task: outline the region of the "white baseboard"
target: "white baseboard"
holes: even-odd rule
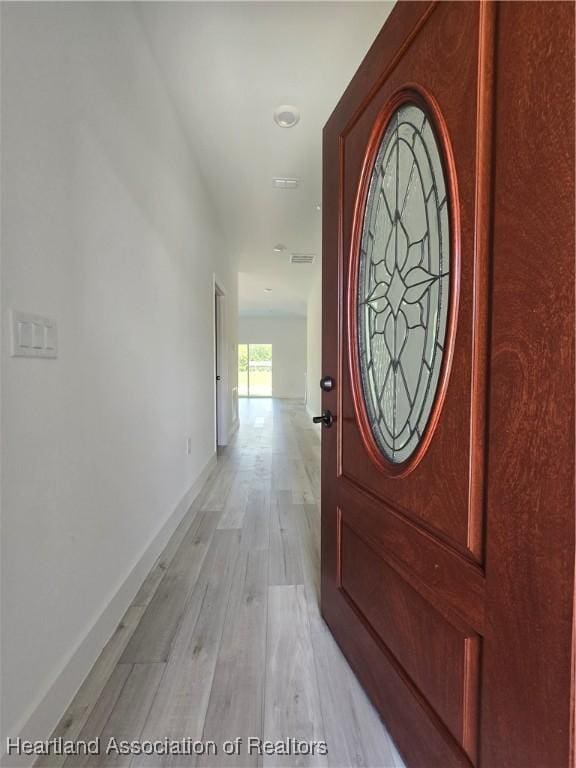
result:
[[[51,682],[39,696],[19,723],[6,733],[4,737],[38,740],[48,739],[76,694],[104,647],[133,601],[146,577],[216,465],[217,457],[214,452],[192,485],[172,512],[156,532],[147,546],[121,582],[115,593],[110,597],[90,628],[69,654]],[[6,756],[5,751],[6,741],[0,747],[3,768],[17,766],[31,766],[37,756]]]

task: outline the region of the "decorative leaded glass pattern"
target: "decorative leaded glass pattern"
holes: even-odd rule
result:
[[[434,131],[424,111],[414,104],[404,104],[393,114],[380,145],[370,183],[364,217],[359,264],[357,309],[359,357],[363,393],[371,429],[378,446],[388,460],[397,464],[407,460],[418,446],[430,416],[439,382],[447,325],[449,297],[450,245],[447,192],[440,153]]]

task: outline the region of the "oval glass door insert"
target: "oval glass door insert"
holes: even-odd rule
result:
[[[420,443],[431,414],[440,378],[447,327],[450,283],[450,242],[447,191],[441,156],[434,130],[425,112],[416,104],[404,103],[391,117],[378,150],[367,195],[360,247],[357,302],[358,354],[364,400],[371,431],[380,450],[389,461],[397,464],[408,460]]]

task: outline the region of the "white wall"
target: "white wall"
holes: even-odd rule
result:
[[[322,289],[321,270],[315,275],[307,303],[307,409],[311,415],[317,415],[321,413],[321,393],[319,382],[323,374],[322,367]]]
[[[131,4],[95,3],[2,4],[2,313],[3,329],[2,378],[2,662],[3,734],[46,736],[94,659],[94,649],[102,646],[136,589],[133,581],[111,612],[105,609],[214,454],[213,271],[227,289],[230,372],[235,377],[236,284],[196,165]],[[10,307],[58,319],[61,350],[56,361],[8,358],[7,312]],[[63,687],[52,686],[89,635],[92,645]],[[186,455],[186,436],[192,435],[192,455]]]
[[[305,318],[294,316],[269,316],[241,316],[239,320],[238,335],[238,343],[271,343],[273,347],[273,383],[273,396],[280,398],[304,398],[305,394],[306,364],[306,323]]]

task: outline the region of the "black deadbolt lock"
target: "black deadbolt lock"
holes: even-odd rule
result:
[[[320,381],[320,387],[323,391],[330,392],[334,387],[334,379],[330,376],[324,376]]]

